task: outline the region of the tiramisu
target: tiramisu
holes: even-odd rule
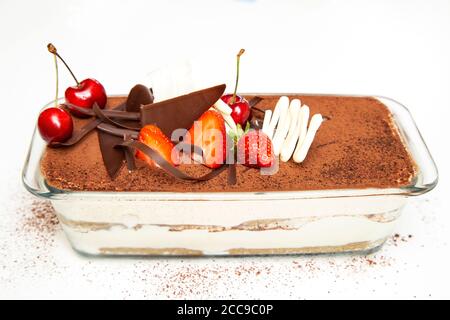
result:
[[[38,121],[39,136],[35,136],[24,171],[24,183],[32,193],[51,199],[64,230],[75,249],[88,254],[172,254],[176,255],[317,253],[370,250],[379,246],[390,236],[407,196],[428,191],[437,183],[437,173],[434,164],[409,114],[401,105],[390,100],[376,97],[290,94],[237,94],[238,76],[234,93],[224,94],[225,85],[218,85],[160,101],[157,93],[144,85],[135,85],[127,96],[107,96],[104,87],[93,78],[79,82],[75,77],[76,85],[67,89],[64,100],[58,99],[42,111]],[[63,61],[53,45],[49,45],[49,52]],[[237,66],[242,54],[242,49],[237,56]]]

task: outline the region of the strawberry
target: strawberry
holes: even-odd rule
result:
[[[160,129],[160,128],[154,125],[145,125],[140,131],[138,139],[140,141],[159,153],[164,159],[173,165],[179,164],[178,154],[174,152],[172,156],[172,152],[174,145],[170,140]],[[154,161],[149,157],[142,152],[137,149],[136,157],[140,159],[145,161],[152,166],[156,165]]]
[[[189,131],[189,135],[186,136],[185,142],[202,148],[203,152],[203,164],[210,168],[218,168],[225,162],[226,156],[226,133],[224,120],[221,114],[212,110],[208,110],[196,121]]]
[[[266,167],[270,167],[274,164],[274,160],[273,147],[272,142],[269,137],[260,130],[251,130],[240,138],[237,145],[237,157],[238,163],[251,167],[260,168]]]

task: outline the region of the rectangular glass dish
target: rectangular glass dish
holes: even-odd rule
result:
[[[266,254],[296,254],[368,251],[378,248],[391,236],[395,224],[408,197],[422,194],[434,188],[438,180],[437,168],[408,110],[396,101],[382,97],[372,97],[383,103],[390,111],[395,125],[418,171],[409,185],[399,188],[344,189],[300,191],[252,192],[110,192],[90,191],[70,191],[53,188],[46,183],[40,168],[40,161],[47,145],[35,130],[25,164],[22,177],[26,189],[36,196],[50,200],[68,239],[76,251],[92,255],[243,255]],[[248,94],[262,96],[266,94]]]

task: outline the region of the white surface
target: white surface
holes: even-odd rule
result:
[[[444,1],[259,1],[135,1],[131,3],[123,1],[0,1],[0,84],[5,112],[0,127],[3,140],[0,221],[0,298],[224,298],[448,298],[450,252],[447,241],[450,223],[448,195],[449,181],[448,123],[450,102],[450,1]],[[233,86],[234,58],[239,48],[246,47],[246,52],[241,61],[240,91],[293,91],[327,93],[379,94],[397,99],[409,107],[440,169],[440,182],[433,192],[410,201],[396,230],[402,237],[412,234],[412,239],[391,241],[379,252],[369,257],[352,256],[229,258],[221,259],[92,259],[80,256],[71,251],[59,228],[49,236],[36,231],[25,232],[20,225],[32,215],[29,209],[32,199],[20,185],[20,171],[40,107],[54,96],[54,75],[51,57],[44,47],[50,40],[59,48],[80,78],[94,77],[101,81],[110,93],[126,93],[132,85],[148,78],[150,72],[159,66],[184,59],[193,59],[193,70],[199,73],[197,86],[224,81]],[[61,67],[61,89],[72,83]]]

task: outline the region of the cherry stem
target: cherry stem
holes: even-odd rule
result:
[[[64,60],[58,53],[56,48],[53,44],[49,43],[47,46],[49,52],[55,55],[55,57],[58,57],[64,64],[74,79],[78,86],[81,84],[79,82],[72,71],[68,65]]]
[[[238,85],[239,77],[239,73],[240,59],[241,55],[246,51],[243,49],[241,49],[237,55],[237,68],[236,77],[235,88],[232,99],[231,100],[231,104],[234,104],[236,100],[236,96]]]
[[[55,107],[58,107],[58,98],[59,80],[59,75],[58,68],[57,57],[54,53],[54,59],[56,75],[56,87],[55,102],[54,100]]]

